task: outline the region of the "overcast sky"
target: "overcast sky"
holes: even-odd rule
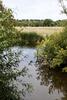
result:
[[[65,15],[61,14],[61,9],[62,9],[58,1],[59,0],[3,0],[3,4],[7,7],[12,9],[13,11],[14,17],[17,19],[44,19],[49,18],[55,20],[62,19],[66,19],[67,17]]]

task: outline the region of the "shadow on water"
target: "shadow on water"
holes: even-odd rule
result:
[[[57,69],[55,70],[50,70],[48,66],[46,64],[46,66],[42,63],[43,61],[41,63],[41,59],[40,62],[37,62],[37,58],[35,54],[36,54],[36,49],[34,48],[21,48],[23,56],[20,58],[24,59],[20,62],[20,66],[22,65],[27,67],[28,68],[28,72],[31,76],[32,75],[29,79],[25,78],[27,79],[24,78],[25,81],[28,82],[32,83],[33,89],[32,93],[30,95],[28,94],[26,95],[25,100],[67,100],[67,73],[63,73]]]
[[[41,60],[36,63],[38,63],[37,66],[38,75],[37,79],[40,80],[40,84],[43,86],[47,86],[48,87],[48,91],[50,92],[47,92],[51,95],[52,93],[52,96],[55,92],[56,90],[59,95],[60,95],[61,92],[63,95],[61,95],[61,99],[57,99],[57,96],[55,100],[67,100],[67,73],[59,71],[59,69],[55,69],[55,70],[49,68],[49,66],[44,64],[44,62],[43,64]],[[51,98],[49,99],[51,100]]]
[[[0,100],[24,100],[24,98],[26,94],[26,92],[28,92],[30,88],[31,90],[31,84],[30,86],[29,82],[23,82],[23,79],[26,75],[27,77],[27,69],[24,65],[24,68],[23,65],[21,70],[19,69],[20,57],[21,53],[19,49],[19,51],[16,50],[16,51],[11,48],[10,49],[6,49],[6,50],[0,53]],[[18,79],[21,77],[22,77],[22,80]],[[18,87],[21,86],[21,88]]]
[[[64,73],[58,70],[59,69],[54,70],[50,69],[52,70],[49,69],[48,65],[45,65],[42,60],[42,59],[39,61],[37,61],[37,58],[35,54],[36,53],[36,49],[34,48],[30,48],[26,47],[28,48],[23,47],[25,48],[18,47],[14,47],[1,53],[0,54],[0,100],[24,100],[22,99],[27,100],[67,100],[67,73]]]

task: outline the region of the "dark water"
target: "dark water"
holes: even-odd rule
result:
[[[19,66],[21,67],[19,67],[21,70],[22,66],[28,68],[28,74],[30,74],[30,78],[25,78],[24,80],[32,84],[33,88],[32,92],[29,94],[27,92],[25,99],[26,100],[67,100],[67,75],[66,73],[58,72],[58,70],[54,71],[53,70],[49,70],[49,69],[48,67],[41,64],[40,63],[36,64],[37,57],[36,56],[36,49],[32,48],[25,48],[15,47],[17,48],[13,48],[18,51],[21,50],[21,54],[20,58],[21,60]],[[20,86],[19,87],[20,89]]]

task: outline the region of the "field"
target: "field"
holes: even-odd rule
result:
[[[63,29],[63,27],[16,27],[17,30],[23,32],[34,32],[38,34],[43,36],[48,35],[55,33],[58,33],[62,31]]]

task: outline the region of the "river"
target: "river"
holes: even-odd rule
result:
[[[19,64],[20,68],[19,66],[20,70],[22,67],[26,67],[28,70],[28,74],[31,76],[28,78],[24,78],[24,80],[32,84],[33,89],[31,93],[27,93],[24,99],[27,100],[67,100],[67,74],[65,73],[60,72],[56,71],[57,72],[53,71],[55,72],[50,72],[50,70],[46,69],[46,66],[44,69],[44,66],[40,66],[39,64],[39,67],[36,63],[37,58],[36,55],[36,49],[34,48],[22,47],[24,48],[20,47],[14,47],[13,50],[20,51],[21,51],[21,55],[20,58],[21,60]],[[23,81],[22,77],[21,78]],[[20,89],[20,86],[19,87]]]

